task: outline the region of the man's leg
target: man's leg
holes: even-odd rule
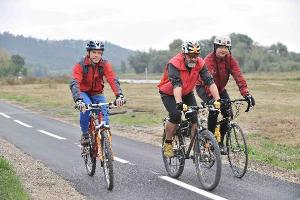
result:
[[[108,109],[108,106],[102,106],[101,112],[102,116],[102,121],[105,121],[108,126],[109,122]],[[101,94],[102,95],[98,94],[100,95],[96,95],[92,96],[92,99],[93,103],[106,103],[106,98],[105,96]]]
[[[164,155],[167,157],[171,157],[174,156],[173,148],[172,143],[173,137],[175,133],[177,126],[178,123],[180,123],[181,116],[181,112],[177,110],[176,109],[176,104],[174,96],[163,95],[162,98],[163,103],[165,107],[169,113],[169,121],[166,122],[165,130],[166,132],[166,138],[165,142],[163,146],[164,151]]]
[[[89,111],[87,111],[84,113],[80,112],[80,125],[82,133],[81,140],[81,144],[84,145],[88,144],[89,140],[89,136],[88,132],[89,126],[89,119],[90,119],[89,115]],[[85,92],[81,92],[81,96],[83,97],[83,102],[86,104],[90,104],[91,102],[90,98]]]

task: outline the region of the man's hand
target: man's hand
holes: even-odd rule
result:
[[[178,102],[180,103],[176,103],[176,109],[181,111],[186,112],[188,110],[188,106],[182,102]]]
[[[114,104],[118,107],[120,107],[124,105],[125,103],[125,97],[121,94],[120,94],[116,96],[115,103]]]
[[[84,101],[80,99],[76,101],[76,106],[78,110],[79,108],[80,112],[85,113],[86,111],[86,106],[84,102],[82,102]]]
[[[220,110],[221,106],[221,104],[220,99],[215,101],[214,102],[213,104],[215,108],[216,109]]]
[[[212,99],[208,102],[209,105],[213,105],[215,109],[220,110],[221,106],[221,100],[220,99],[216,100]]]
[[[243,97],[247,100],[247,101],[250,106],[250,107],[254,107],[255,105],[255,100],[253,96],[249,94]]]

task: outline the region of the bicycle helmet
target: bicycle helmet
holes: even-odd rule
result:
[[[230,49],[231,45],[231,39],[229,37],[225,36],[216,36],[214,42],[215,45],[224,46],[229,47]]]
[[[86,49],[87,51],[96,50],[100,50],[104,51],[104,43],[101,41],[94,41],[90,40],[86,45]]]
[[[200,54],[200,44],[197,42],[191,41],[187,41],[183,43],[182,46],[182,52],[186,54]]]

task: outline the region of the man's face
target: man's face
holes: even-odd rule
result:
[[[219,58],[224,58],[228,53],[229,55],[229,52],[228,47],[224,46],[219,46],[218,48],[217,46],[216,52],[216,56]]]
[[[89,54],[90,60],[95,64],[99,63],[100,59],[101,60],[103,53],[103,51],[101,50],[91,50]]]
[[[186,60],[186,64],[191,68],[192,68],[196,65],[197,59],[199,55],[200,54],[194,53],[190,54],[189,52],[189,54],[185,54],[186,56],[185,55]]]

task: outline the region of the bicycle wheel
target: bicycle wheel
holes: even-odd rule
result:
[[[162,155],[164,163],[165,168],[169,176],[173,178],[178,178],[182,173],[184,169],[185,161],[185,151],[183,145],[183,137],[179,135],[175,135],[173,139],[173,146],[174,156],[169,158],[169,157],[164,156],[163,147],[166,138],[166,134],[164,129],[164,132],[162,142]]]
[[[110,142],[109,139],[109,134],[110,134],[107,130],[103,130],[101,136],[102,147],[103,164],[103,168],[106,184],[108,190],[112,190],[114,186],[114,182],[113,165],[113,155]]]
[[[90,141],[90,143],[86,146],[83,146],[82,149],[82,157],[83,157],[86,170],[89,176],[93,176],[95,174],[96,164],[96,155],[95,155],[93,150],[93,146]]]
[[[215,138],[213,134],[209,131],[205,129],[200,131],[199,131],[197,136],[196,136],[194,149],[194,153],[196,172],[200,183],[205,190],[209,190],[210,191],[217,187],[220,181],[222,168],[221,157],[219,147]]]
[[[241,178],[244,176],[247,170],[248,162],[248,151],[245,137],[243,131],[237,123],[231,123],[230,126],[231,127],[226,137],[226,145],[228,153],[228,160],[233,173],[235,177]]]

